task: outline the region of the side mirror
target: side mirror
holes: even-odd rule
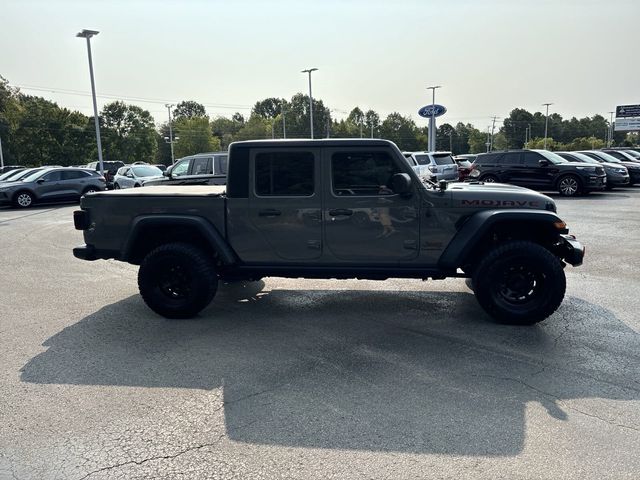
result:
[[[36,183],[41,184],[45,182],[46,180],[43,178],[41,178],[37,180]]]
[[[392,189],[395,194],[398,194],[403,196],[407,196],[411,194],[411,187],[412,183],[411,178],[408,174],[404,173],[398,173],[392,176],[391,183]]]
[[[540,166],[545,167],[549,165],[549,161],[545,159],[542,159],[538,162]]]
[[[162,175],[165,177],[171,178],[171,169],[168,169],[164,171],[163,170]]]

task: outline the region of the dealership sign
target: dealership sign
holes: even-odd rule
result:
[[[616,107],[616,115],[614,127],[614,131],[640,131],[640,105],[624,105]]]
[[[442,115],[447,111],[445,107],[441,105],[435,104],[424,106],[418,110],[418,114],[422,117],[429,118],[434,117],[438,117]]]

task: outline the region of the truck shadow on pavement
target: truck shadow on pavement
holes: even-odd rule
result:
[[[162,388],[223,389],[227,436],[233,441],[296,447],[468,455],[514,456],[524,449],[527,404],[539,404],[554,418],[563,422],[573,416],[623,427],[624,419],[607,417],[607,413],[576,407],[572,400],[588,398],[635,400],[640,399],[640,337],[607,310],[571,296],[551,319],[530,329],[491,324],[470,293],[367,290],[261,290],[263,282],[223,286],[212,305],[197,320],[169,321],[152,314],[137,295],[107,306],[46,340],[47,350],[30,360],[22,369],[21,381],[41,384],[100,385]]]

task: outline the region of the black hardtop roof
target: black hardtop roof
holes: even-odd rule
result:
[[[288,139],[266,140],[253,140],[233,142],[229,148],[242,146],[251,147],[359,147],[374,146],[378,147],[383,146],[396,146],[392,141],[381,139],[359,139],[348,138],[344,139],[332,138],[326,139]]]

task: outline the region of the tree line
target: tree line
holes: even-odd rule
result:
[[[98,158],[93,117],[62,107],[41,97],[24,94],[0,76],[0,137],[2,141],[5,164],[32,165],[83,165]],[[199,152],[226,150],[231,142],[241,140],[279,138],[307,138],[311,137],[309,97],[299,92],[290,99],[272,97],[256,102],[248,116],[237,112],[230,116],[208,117],[204,105],[192,100],[180,102],[173,111],[172,131],[174,138],[175,159]],[[105,105],[99,114],[103,155],[104,160],[120,160],[126,163],[138,161],[171,164],[168,121],[157,125],[149,111],[135,105],[115,101]],[[313,99],[314,138],[383,138],[393,141],[401,150],[414,151],[426,149],[428,135],[427,126],[417,126],[414,120],[394,111],[383,119],[373,110],[364,111],[355,106],[344,119],[333,118],[333,111],[318,99]],[[544,133],[545,116],[540,112],[532,113],[517,107],[493,132],[480,130],[470,123],[442,124],[436,129],[437,150],[451,151],[455,154],[487,152],[487,142],[495,150],[510,148],[542,148]],[[549,115],[547,149],[572,149],[602,148],[609,123],[601,114],[590,117],[565,119],[556,113]],[[638,144],[638,135],[615,132],[614,145]]]

